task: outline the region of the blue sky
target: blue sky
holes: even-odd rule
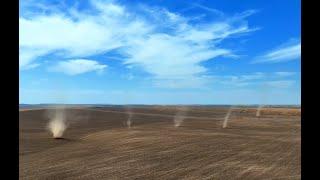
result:
[[[301,35],[300,0],[247,1],[218,1],[212,0],[184,1],[180,0],[174,1],[156,0],[152,1],[122,0],[115,1],[91,0],[87,1],[27,0],[20,0],[19,31],[19,67],[20,75],[19,99],[20,103],[42,103],[127,104],[300,104],[301,90]]]

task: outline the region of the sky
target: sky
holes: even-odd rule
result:
[[[46,0],[20,0],[19,7],[19,103],[29,104],[50,103],[89,104],[253,104],[286,104],[299,105],[301,101],[301,4],[299,0],[243,1],[232,0],[228,1],[209,0],[187,1],[155,0],[151,1],[143,0]]]

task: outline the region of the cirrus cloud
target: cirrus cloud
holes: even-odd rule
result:
[[[285,44],[280,47],[266,53],[260,56],[256,57],[256,61],[255,59],[252,63],[278,63],[285,62],[293,60],[295,60],[301,57],[301,42],[299,41],[300,42],[290,43],[290,42]]]
[[[68,75],[76,75],[80,74],[94,71],[99,73],[103,71],[107,66],[107,65],[100,64],[99,62],[93,60],[83,59],[70,59],[72,60],[61,61],[51,68],[48,70],[55,72],[60,72],[64,73]]]
[[[201,63],[223,56],[228,57],[236,57],[232,49],[224,48],[221,42],[226,39],[235,36],[249,33],[258,29],[256,28],[250,28],[245,18],[253,13],[253,10],[243,12],[230,17],[224,17],[219,20],[199,23],[191,22],[193,18],[183,16],[177,13],[171,12],[164,8],[151,7],[132,10],[113,1],[90,0],[91,14],[73,7],[64,12],[53,10],[46,13],[34,13],[30,16],[21,16],[19,19],[19,27],[20,69],[22,70],[34,63],[40,63],[39,59],[53,53],[62,59],[85,59],[94,56],[104,54],[115,51],[120,54],[123,65],[129,67],[139,66],[153,77],[156,86],[166,86],[166,82],[174,80],[176,82],[181,81],[182,87],[186,87],[186,81],[191,78],[197,86],[202,86],[206,82],[202,77],[208,70]]]

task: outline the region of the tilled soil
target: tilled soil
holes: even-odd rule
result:
[[[179,127],[174,126],[174,117],[179,111],[178,107],[165,107],[115,108],[71,108],[65,110],[68,127],[62,139],[53,139],[51,134],[47,131],[46,127],[49,120],[47,115],[49,110],[43,109],[20,111],[19,124],[19,169],[20,179],[142,179],[293,179],[301,179],[301,123],[300,109],[268,108],[261,109],[261,116],[256,117],[256,109],[250,108],[234,108],[232,112],[226,128],[221,128],[228,108],[210,107],[188,107],[183,121]],[[129,110],[132,115],[132,123],[131,128],[126,127]]]

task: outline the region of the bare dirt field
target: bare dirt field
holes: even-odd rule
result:
[[[224,128],[225,117],[230,108],[224,107],[190,107],[183,109],[184,113],[179,113],[182,108],[171,106],[148,106],[146,107],[131,107],[130,109],[121,107],[109,107],[97,108],[91,107],[66,109],[66,120],[68,124],[68,128],[63,135],[64,139],[53,139],[46,127],[49,121],[46,109],[23,110],[19,112],[19,179],[140,179],[278,179],[301,179],[301,120],[300,109],[290,108],[262,108],[259,117],[256,116],[256,108],[233,108]],[[177,114],[181,116],[179,120],[179,126],[175,126]],[[128,127],[127,120],[131,116],[131,128]]]

